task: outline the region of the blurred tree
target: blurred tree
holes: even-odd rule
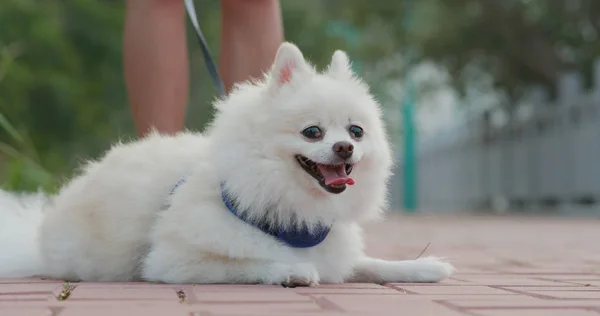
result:
[[[127,110],[122,102],[124,93],[120,68],[120,35],[123,6],[117,6],[112,3],[87,0],[76,0],[65,2],[16,1],[4,1],[0,6],[0,52],[0,110],[13,124],[18,133],[31,140],[31,147],[36,148],[40,158],[39,163],[59,174],[67,172],[75,160],[72,152],[78,151],[82,156],[97,152],[104,147],[100,139],[117,135],[111,129],[111,117],[114,111]],[[0,141],[14,145],[15,139],[8,134],[1,133]],[[36,187],[36,180],[24,183],[21,188],[32,189]]]
[[[122,6],[89,0],[79,0],[60,2],[18,1],[4,1],[0,6],[0,41],[2,72],[3,76],[0,82],[0,111],[14,123],[16,129],[30,139],[42,158],[40,162],[57,172],[66,171],[74,157],[66,158],[74,151],[96,153],[103,147],[99,139],[117,134],[111,132],[111,116],[114,110],[126,109],[122,101],[124,93],[120,68],[120,38],[119,34],[122,23]],[[0,141],[9,142],[8,135],[1,134]]]
[[[454,78],[453,83],[461,92],[473,81],[472,72],[482,71],[490,74],[495,85],[513,98],[521,96],[524,88],[531,84],[541,84],[553,90],[558,75],[562,72],[576,69],[588,74],[588,84],[591,65],[600,53],[598,38],[600,30],[600,0],[464,0],[442,1],[438,0],[378,1],[348,0],[329,0],[331,15],[351,22],[369,32],[371,39],[363,43],[362,57],[372,62],[409,46],[415,48],[418,54],[415,64],[424,60],[432,60],[445,66]],[[403,27],[407,16],[411,17],[414,24],[410,29]]]

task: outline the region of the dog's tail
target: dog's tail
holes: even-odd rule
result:
[[[43,206],[48,201],[48,196],[42,193],[28,194],[15,194],[0,190],[0,277],[9,278],[30,277],[41,273],[42,264],[41,259],[41,255],[38,243],[38,230],[43,218]]]

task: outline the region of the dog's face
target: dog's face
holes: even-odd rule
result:
[[[366,177],[377,174],[375,168],[385,169],[388,164],[387,146],[379,116],[379,108],[369,96],[365,87],[352,79],[347,81],[325,76],[314,77],[304,85],[297,88],[292,87],[274,99],[280,106],[272,110],[270,124],[272,136],[268,145],[275,155],[279,156],[282,162],[287,159],[288,177],[293,177],[303,190],[309,190],[317,195],[336,195],[344,193],[351,186],[356,185],[361,186],[361,181],[371,182]]]
[[[334,54],[329,68],[324,73],[318,73],[306,62],[297,48],[290,44],[283,44],[278,53],[274,65],[266,82],[258,85],[243,84],[226,100],[220,104],[220,112],[211,131],[216,151],[219,176],[241,200],[248,200],[249,205],[266,207],[269,203],[297,212],[296,216],[307,220],[315,216],[325,220],[339,218],[343,213],[374,212],[385,205],[386,183],[390,173],[391,157],[379,106],[373,99],[366,86],[351,73],[349,62],[345,54],[339,51]],[[279,219],[286,214],[277,214]]]

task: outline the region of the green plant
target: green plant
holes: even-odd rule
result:
[[[2,113],[0,113],[0,129],[8,134],[14,145],[0,141],[0,163],[1,171],[0,176],[2,180],[2,188],[10,190],[31,190],[42,189],[50,192],[54,188],[55,180],[52,174],[45,169],[40,163],[39,157],[29,138],[18,131]]]

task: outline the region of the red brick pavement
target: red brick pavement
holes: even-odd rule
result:
[[[174,285],[139,283],[75,283],[67,299],[59,300],[65,282],[36,279],[0,279],[0,315],[62,316],[179,315],[197,316],[220,315],[420,315],[453,316],[463,315],[480,316],[569,316],[600,315],[600,226],[597,220],[533,219],[486,217],[445,218],[392,216],[389,220],[367,228],[369,250],[370,254],[390,259],[414,258],[430,243],[426,253],[449,257],[459,269],[455,276],[439,284],[359,284],[325,285],[314,288],[287,289],[278,286]]]

